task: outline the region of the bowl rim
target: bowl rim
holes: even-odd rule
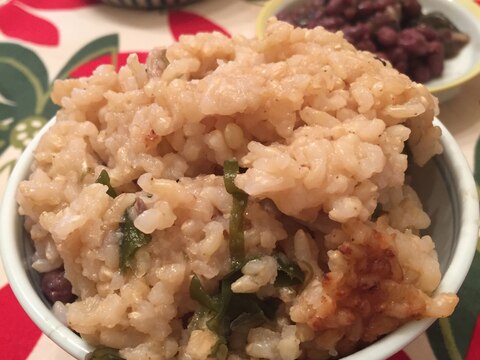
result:
[[[267,25],[268,19],[273,16],[285,5],[298,0],[268,0],[262,7],[257,17],[255,27],[257,37],[261,39],[265,33]],[[469,72],[451,81],[441,84],[433,86],[425,85],[429,90],[431,92],[436,95],[458,87],[480,74],[480,62],[478,62],[473,66],[472,66]],[[480,39],[480,6],[471,0],[435,0],[454,6],[462,6],[473,19],[477,25],[479,32],[477,35]]]
[[[22,260],[23,244],[18,244],[14,239],[22,233],[23,226],[18,215],[18,206],[16,202],[16,195],[19,182],[25,179],[30,170],[34,157],[34,151],[41,138],[56,121],[55,116],[38,132],[19,157],[9,178],[5,190],[0,211],[0,223],[4,227],[2,241],[0,241],[0,254],[5,272],[9,283],[15,296],[25,311],[33,321],[42,331],[46,335],[60,347],[71,355],[78,359],[83,359],[86,353],[91,352],[91,347],[70,329],[58,320],[41,299],[30,282],[27,269],[29,265]]]
[[[15,167],[8,180],[0,210],[0,225],[3,229],[3,238],[0,242],[0,253],[7,278],[14,293],[22,307],[39,328],[60,347],[78,359],[82,359],[92,348],[89,344],[58,320],[37,294],[28,277],[27,263],[22,259],[22,253],[23,243],[18,243],[14,240],[22,233],[23,225],[18,214],[18,206],[16,200],[16,195],[19,183],[26,178],[31,169],[31,164],[34,158],[34,150],[42,137],[55,121],[55,116],[40,131],[29,144],[18,160]],[[460,201],[459,213],[460,217],[458,239],[454,252],[449,265],[435,293],[442,292],[456,293],[462,284],[470,268],[476,250],[479,226],[479,206],[477,190],[473,175],[465,158],[454,138],[440,121],[435,117],[434,125],[439,126],[442,131],[441,142],[444,147],[443,154],[447,167],[451,172],[452,179],[457,196]],[[417,321],[411,321],[361,350],[341,359],[346,360],[358,360],[367,358],[373,360],[382,360],[392,355],[406,346],[423,332],[433,323],[436,319],[425,319]]]

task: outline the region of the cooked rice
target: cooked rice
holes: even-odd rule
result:
[[[275,321],[230,337],[228,359],[321,359],[350,353],[413,319],[450,316],[458,300],[453,294],[431,295],[441,278],[432,238],[418,235],[430,222],[414,190],[404,182],[408,159],[403,150],[407,141],[418,166],[442,151],[439,141],[441,131],[431,123],[438,110],[437,101],[422,84],[416,84],[367,52],[356,51],[339,33],[330,33],[321,28],[306,30],[271,20],[264,39],[228,38],[218,33],[182,36],[177,44],[153,51],[145,66],[133,55],[117,74],[112,66],[100,66],[91,77],[56,81],[52,97],[60,107],[55,125],[45,134],[37,148],[31,176],[19,186],[18,199],[25,224],[37,249],[32,267],[41,273],[63,266],[79,300],[60,308],[69,326],[92,344],[117,348],[126,360],[163,359],[207,359],[218,338],[209,328],[186,329],[182,320],[199,306],[189,295],[189,284],[194,273],[211,292],[230,270],[228,226],[233,197],[226,192],[221,173],[224,160],[236,158],[247,171],[237,176],[235,184],[249,194],[245,225],[245,249],[249,262],[241,269],[244,275],[233,284],[232,291],[278,297],[282,302]],[[133,224],[153,239],[136,253],[133,269],[123,274],[119,268],[119,226],[126,208],[139,203]],[[279,248],[309,272],[308,283],[302,288],[274,288],[277,269],[273,253]],[[106,169],[119,196],[113,199],[106,193],[107,187],[95,182],[102,169]],[[379,203],[385,213],[377,219],[371,216]]]

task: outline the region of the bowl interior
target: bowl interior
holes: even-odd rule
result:
[[[446,92],[462,84],[480,73],[480,63],[478,60],[480,56],[480,6],[476,5],[472,0],[419,0],[425,12],[439,11],[444,14],[463,32],[470,36],[470,41],[456,57],[445,61],[443,74],[439,78],[432,80],[425,84],[431,92],[445,100],[450,97],[444,96]],[[290,7],[294,7],[306,0],[271,0],[264,6],[257,19],[257,35],[261,36],[265,33],[267,19]]]
[[[444,156],[437,156],[424,167],[419,167],[415,166],[410,173],[411,179],[411,184],[419,196],[426,212],[431,217],[431,223],[430,227],[421,233],[430,235],[434,240],[439,260],[442,276],[450,264],[455,248],[455,244],[459,234],[460,216],[458,193],[451,187],[454,183],[452,175],[448,169]]]
[[[437,291],[457,292],[467,273],[475,252],[476,242],[478,234],[478,201],[475,184],[467,164],[453,138],[437,119],[435,124],[442,128],[443,134],[441,140],[446,151],[423,168],[413,167],[408,175],[421,199],[425,209],[432,219],[432,224],[426,232],[432,236],[436,244],[442,275],[442,281]],[[28,314],[44,333],[65,350],[78,359],[83,359],[91,347],[77,335],[58,321],[53,314],[50,306],[41,293],[38,274],[30,268],[33,246],[23,230],[23,218],[17,215],[17,207],[15,195],[19,182],[28,177],[33,159],[33,151],[40,137],[46,131],[47,125],[29,146],[19,160],[9,180],[1,210],[1,225],[4,230],[4,237],[0,243],[0,251],[7,275],[13,290],[19,301]],[[432,319],[411,322],[364,349],[344,358],[349,360],[372,359],[381,360],[391,355],[405,346],[429,326],[433,321]]]

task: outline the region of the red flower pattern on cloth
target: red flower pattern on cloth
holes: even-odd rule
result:
[[[477,318],[476,324],[473,333],[468,350],[467,357],[466,355],[466,360],[476,360],[480,359],[480,314]]]
[[[98,2],[100,0],[10,0],[5,4],[0,6],[0,31],[8,37],[22,40],[40,45],[55,46],[59,44],[59,33],[57,27],[52,23],[29,12],[30,8],[51,10],[70,9],[91,5]]]
[[[410,360],[410,358],[404,351],[401,351],[388,358],[388,360]]]
[[[41,335],[41,331],[32,321],[24,311],[16,299],[9,284],[0,289],[0,339],[1,349],[0,351],[2,359],[17,360],[23,360],[27,358],[38,341]]]
[[[220,32],[227,36],[231,36],[228,32],[220,26],[212,22],[212,21],[201,16],[187,11],[182,11],[173,11],[168,14],[168,21],[171,32],[177,42],[180,36],[180,35],[189,34],[193,35],[199,32],[211,32],[215,31]]]

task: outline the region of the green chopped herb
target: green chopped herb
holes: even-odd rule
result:
[[[98,348],[86,355],[85,360],[125,360],[119,354],[119,350],[111,348],[105,347],[101,347],[99,348]]]
[[[212,331],[216,333],[221,337],[226,337],[228,330],[229,318],[227,315],[231,302],[233,296],[237,295],[232,292],[231,288],[231,284],[235,281],[242,275],[240,270],[234,270],[225,276],[222,280],[220,284],[220,289],[219,294],[216,295],[219,303],[219,307],[212,318],[207,321],[207,327]]]
[[[233,331],[249,330],[251,328],[257,327],[263,324],[266,320],[265,315],[261,311],[254,313],[242,313],[232,321],[229,328]]]
[[[108,187],[107,193],[110,197],[114,198],[118,195],[117,194],[113,187],[111,186],[110,179],[108,172],[106,170],[102,170],[98,177],[96,181],[96,183],[99,183]]]
[[[214,356],[216,360],[226,360],[228,355],[228,348],[226,344],[224,339],[219,339],[215,345],[213,346],[211,351],[210,356]]]
[[[129,215],[127,209],[124,214],[124,221],[121,226],[121,231],[122,235],[120,241],[120,267],[122,272],[126,271],[127,267],[131,267],[131,262],[137,250],[151,241],[151,235],[142,232],[134,226],[134,224]]]
[[[242,276],[242,272],[238,269],[232,271],[223,278],[220,283],[219,288],[215,294],[208,294],[202,286],[198,278],[194,276],[190,284],[190,296],[201,305],[200,309],[196,311],[189,324],[189,328],[203,329],[207,328],[218,336],[218,342],[212,349],[211,355],[220,360],[225,359],[228,354],[227,341],[231,331],[243,330],[248,331],[250,328],[259,326],[268,321],[273,320],[281,300],[273,298],[260,299],[256,295],[252,294],[233,293],[231,290],[232,283]]]
[[[292,261],[283,253],[280,252],[274,255],[277,261],[277,277],[274,283],[274,287],[285,287],[303,284],[305,278],[305,274],[300,267],[296,263]]]
[[[239,166],[237,160],[226,160],[224,163],[224,181],[225,187],[228,193],[232,195],[240,194],[241,195],[247,195],[246,193],[235,185],[234,181],[239,172]]]
[[[217,298],[210,296],[203,287],[198,277],[194,275],[191,281],[189,290],[190,292],[190,297],[195,300],[201,305],[209,310],[218,312],[220,309],[220,305]]]
[[[273,321],[275,319],[275,315],[279,307],[282,303],[282,302],[283,301],[278,298],[273,297],[269,297],[262,300],[261,299],[260,305],[262,309],[262,310],[267,318],[268,319]]]
[[[245,259],[244,236],[244,215],[247,204],[248,196],[245,192],[237,187],[234,183],[235,178],[239,172],[239,166],[237,161],[233,160],[228,160],[224,162],[224,182],[227,192],[232,195],[233,199],[232,209],[230,214],[229,225],[229,235],[230,239],[229,244],[231,260],[234,269],[240,268]]]
[[[190,297],[199,303],[200,307],[194,314],[189,324],[189,328],[203,329],[207,328],[218,336],[218,342],[212,347],[211,355],[218,360],[225,360],[228,355],[227,341],[232,331],[247,331],[252,328],[260,326],[266,322],[273,320],[281,300],[274,298],[260,299],[256,294],[247,294],[233,293],[230,286],[242,276],[241,269],[245,262],[244,227],[244,217],[248,199],[248,195],[236,186],[234,181],[239,172],[238,162],[234,160],[226,160],[224,164],[224,182],[226,190],[233,198],[232,208],[229,223],[229,245],[232,271],[220,281],[219,288],[215,293],[209,294],[203,287],[198,277],[193,275],[190,285]],[[277,260],[280,274],[285,278],[284,283],[301,283],[304,279],[304,274],[297,264],[290,262],[284,254],[284,259]]]

